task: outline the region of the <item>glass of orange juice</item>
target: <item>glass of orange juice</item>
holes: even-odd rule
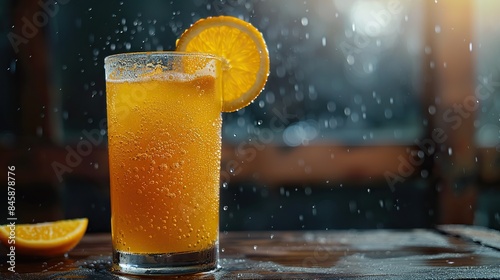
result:
[[[192,273],[212,270],[217,267],[218,254],[219,192],[221,145],[221,115],[222,109],[221,58],[207,54],[174,52],[152,52],[119,54],[106,57],[105,62],[109,148],[112,241],[113,247],[113,270],[129,274],[175,274]]]

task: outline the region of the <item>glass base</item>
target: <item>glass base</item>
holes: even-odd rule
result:
[[[113,249],[113,265],[112,269],[114,272],[127,274],[140,275],[172,275],[187,274],[211,271],[217,269],[218,255],[218,247],[217,245],[212,248],[197,252],[187,252],[159,254],[138,254],[121,252]]]

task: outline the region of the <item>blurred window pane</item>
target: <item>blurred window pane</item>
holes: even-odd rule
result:
[[[476,54],[477,63],[476,67],[477,77],[475,91],[477,97],[480,103],[480,109],[477,114],[476,130],[477,128],[476,139],[478,145],[484,147],[496,147],[500,151],[500,58],[500,26],[498,23],[498,12],[500,9],[500,2],[493,0],[476,1],[475,21],[476,20],[475,36],[476,45],[471,47]]]
[[[256,4],[254,22],[262,31],[268,43],[272,67],[268,85],[254,105],[237,114],[226,115],[224,135],[226,140],[237,142],[254,137],[264,137],[289,146],[329,142],[343,142],[351,144],[368,144],[384,142],[405,143],[412,141],[422,133],[422,118],[419,105],[420,59],[423,52],[421,45],[422,29],[421,7],[408,1],[287,1],[287,6],[279,1],[266,1]],[[260,136],[269,127],[272,135]]]
[[[103,58],[107,55],[120,52],[166,50],[174,49],[175,39],[193,22],[208,15],[231,14],[249,20],[263,32],[268,44],[272,65],[268,85],[253,105],[236,113],[224,115],[224,141],[234,143],[257,137],[289,146],[328,142],[343,142],[360,145],[383,142],[410,143],[423,132],[419,92],[422,49],[422,26],[421,7],[409,1],[287,1],[285,6],[283,1],[226,1],[223,5],[217,1],[167,2],[154,0],[147,5],[137,2],[103,3],[94,1],[70,2],[58,14],[50,31],[53,39],[54,77],[62,106],[61,117],[67,139],[79,137],[81,130],[95,128],[105,117],[105,98],[103,78]]]

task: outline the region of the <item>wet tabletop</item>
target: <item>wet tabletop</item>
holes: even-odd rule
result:
[[[500,279],[500,232],[482,228],[462,226],[442,226],[436,229],[339,231],[332,230],[326,231],[222,232],[220,239],[221,268],[216,272],[197,275],[173,277],[175,279],[276,279],[284,278],[307,279],[338,279],[349,278],[372,279],[461,279]],[[65,257],[34,260],[16,259],[16,273],[9,272],[6,256],[2,252],[0,267],[1,275],[0,279],[140,279],[132,277],[119,276],[110,272],[111,254],[110,234],[87,234],[79,245]]]

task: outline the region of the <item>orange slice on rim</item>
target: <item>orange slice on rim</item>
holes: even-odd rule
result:
[[[184,52],[193,52],[208,53],[221,57],[224,61],[222,78],[223,96],[223,102],[222,111],[227,112],[235,111],[248,105],[258,96],[265,86],[269,73],[270,64],[269,59],[269,55],[266,44],[262,35],[254,26],[247,22],[237,18],[229,16],[218,16],[201,19],[196,22],[181,35],[176,44],[176,50]]]
[[[12,246],[16,254],[28,256],[52,256],[63,255],[75,247],[79,243],[86,231],[89,219],[83,218],[81,219],[63,220],[52,222],[33,224],[27,224],[5,225],[0,226],[0,240],[10,251]]]

